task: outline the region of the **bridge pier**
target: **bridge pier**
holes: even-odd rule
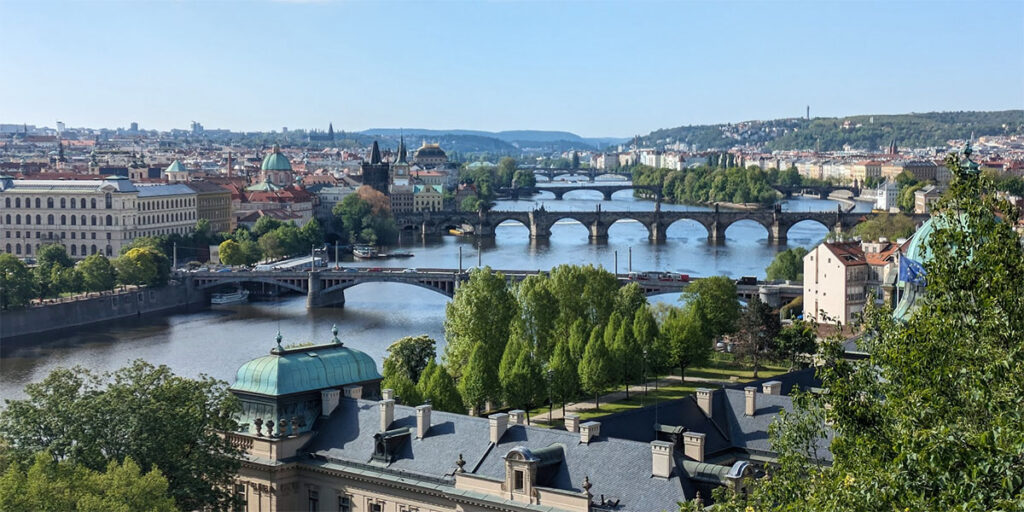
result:
[[[612,200],[612,196],[614,192],[610,190],[604,190],[603,193],[604,199],[608,201]]]
[[[589,227],[589,238],[590,242],[595,242],[606,241],[608,238],[608,231],[609,227],[600,221],[594,221]]]
[[[667,225],[661,222],[656,221],[648,226],[649,234],[649,242],[659,243],[664,242],[667,238]]]
[[[711,227],[708,231],[708,240],[713,243],[718,244],[724,243],[726,239],[726,230],[728,226],[724,223],[720,222],[717,219],[712,223]]]
[[[550,226],[545,224],[540,224],[538,221],[536,212],[529,212],[529,226],[531,239],[549,239],[551,235]]]
[[[551,191],[553,192],[555,196],[555,200],[562,200],[565,193],[564,191]]]
[[[785,225],[780,222],[777,217],[773,222],[770,230],[769,231],[769,244],[785,244],[787,241],[787,233],[790,226]]]

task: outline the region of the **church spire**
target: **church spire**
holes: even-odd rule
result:
[[[335,136],[333,128],[333,123],[329,123],[328,136],[332,142],[333,141],[335,140]]]
[[[370,164],[377,164],[381,163],[381,156],[378,144],[376,140],[374,140],[372,146],[370,156]]]

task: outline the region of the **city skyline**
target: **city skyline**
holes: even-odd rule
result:
[[[58,17],[52,4],[0,3],[0,29],[20,48],[0,59],[11,78],[0,83],[0,97],[6,98],[0,122],[114,128],[137,122],[145,129],[188,128],[189,122],[238,131],[269,131],[284,128],[355,130],[402,127],[496,131],[525,129],[569,131],[586,137],[626,137],[675,126],[803,116],[809,104],[811,117],[960,110],[1004,110],[1024,107],[1024,34],[1018,31],[1024,5],[1016,2],[785,3],[532,3],[375,3],[325,2],[173,3],[61,3]]]

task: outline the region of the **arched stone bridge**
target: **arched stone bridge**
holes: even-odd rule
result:
[[[611,200],[614,193],[625,190],[645,190],[653,193],[658,202],[661,198],[661,187],[650,185],[635,185],[629,182],[593,185],[584,184],[560,186],[548,185],[539,185],[532,187],[519,187],[508,189],[498,189],[499,194],[507,194],[513,199],[518,199],[523,196],[534,194],[540,192],[550,192],[555,195],[555,200],[562,200],[565,193],[573,191],[586,190],[601,192],[605,200]]]
[[[396,216],[397,227],[406,231],[418,231],[425,236],[446,234],[448,230],[466,224],[473,226],[475,236],[493,237],[497,226],[507,221],[517,222],[528,228],[532,239],[550,238],[552,226],[562,219],[576,220],[589,230],[589,238],[593,241],[607,240],[609,228],[616,222],[626,220],[638,221],[648,229],[650,240],[654,242],[665,241],[668,227],[677,221],[690,220],[699,223],[707,230],[709,241],[724,242],[726,229],[738,221],[754,221],[765,228],[770,243],[786,243],[789,229],[799,222],[812,221],[837,232],[847,231],[863,220],[873,217],[875,213],[846,213],[840,209],[824,212],[784,212],[779,209],[765,210],[720,211],[717,206],[711,211],[663,211],[657,208],[652,211],[600,211],[599,207],[593,211],[549,211],[542,208],[529,211],[492,211],[480,213],[466,212],[423,212]],[[914,221],[923,222],[929,215],[913,215]]]
[[[457,269],[415,269],[389,268],[376,271],[350,269],[343,270],[291,271],[180,272],[175,277],[187,282],[191,289],[211,292],[218,287],[228,285],[263,284],[307,295],[307,307],[343,306],[345,302],[345,290],[359,284],[384,282],[403,283],[427,289],[452,298],[460,284],[469,278],[469,271]],[[618,274],[620,286],[637,281],[646,296],[681,292],[693,281],[659,280],[656,276],[636,281],[626,274]],[[737,286],[737,295],[745,300],[764,291],[765,286],[773,288],[784,301],[791,300],[802,293],[801,285],[769,285],[759,283]],[[528,270],[495,270],[504,274],[509,283],[518,282],[539,272]]]

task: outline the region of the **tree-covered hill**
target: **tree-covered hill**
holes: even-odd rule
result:
[[[875,150],[887,147],[894,138],[900,147],[945,146],[949,139],[962,139],[972,136],[1024,134],[1024,109],[986,112],[972,111],[920,113],[893,115],[861,115],[838,118],[786,119],[713,125],[689,126],[657,130],[644,137],[644,145],[661,147],[678,142],[685,143],[697,150],[727,149],[737,145],[753,144],[762,146],[767,150],[818,149],[824,151],[845,149]]]

